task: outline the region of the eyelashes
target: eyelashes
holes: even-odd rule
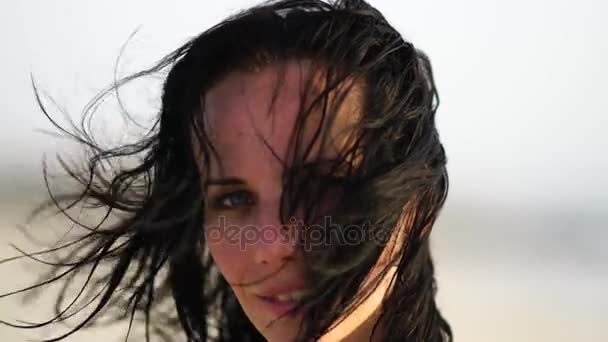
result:
[[[255,205],[255,196],[250,191],[244,190],[239,190],[220,195],[216,197],[212,200],[212,205],[214,209],[219,210],[230,210],[243,209],[248,208]]]
[[[347,178],[342,176],[326,175],[309,175],[304,181],[297,185],[297,193],[306,197],[320,195],[317,201],[322,202],[327,197],[331,198],[343,192],[348,182]],[[239,190],[227,191],[211,197],[209,201],[210,209],[217,211],[241,211],[251,209],[258,204],[258,199],[256,193],[246,189],[237,189]]]

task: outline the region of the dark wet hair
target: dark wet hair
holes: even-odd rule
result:
[[[68,333],[48,341],[57,341],[96,321],[102,310],[118,309],[115,319],[132,319],[142,311],[147,340],[153,333],[170,340],[169,327],[181,327],[190,341],[252,341],[264,340],[242,311],[227,282],[216,269],[206,249],[204,231],[205,180],[212,160],[220,161],[206,132],[201,95],[230,72],[239,69],[249,70],[294,59],[314,60],[324,72],[326,85],[310,107],[301,109],[292,140],[293,160],[285,161],[284,186],[280,216],[283,223],[299,208],[304,208],[306,223],[316,222],[319,214],[315,205],[331,186],[339,186],[344,194],[333,216],[338,228],[363,227],[384,242],[401,232],[405,238],[399,239],[390,263],[378,274],[377,281],[392,267],[397,267],[392,287],[382,305],[382,341],[435,342],[452,340],[451,330],[434,303],[436,289],[428,235],[448,193],[446,157],[434,123],[438,100],[429,60],[390,25],[381,13],[364,1],[350,0],[327,2],[311,0],[287,0],[266,2],[229,18],[179,47],[151,68],[124,78],[100,94],[85,110],[84,117],[92,114],[100,101],[130,81],[169,69],[163,88],[161,110],[151,130],[139,142],[104,150],[84,128],[70,131],[61,127],[50,117],[36,92],[41,109],[57,127],[86,147],[93,155],[85,166],[63,164],[66,172],[83,186],[83,190],[74,196],[52,197],[53,204],[87,233],[66,245],[27,256],[41,260],[39,256],[63,250],[70,251],[54,264],[50,279],[25,291],[56,281],[73,282],[76,274],[84,273],[87,279],[75,300],[65,308],[60,307],[68,285],[58,300],[56,318],[36,324],[9,324],[22,327],[38,327],[59,322],[82,313],[81,323]],[[318,337],[358,304],[378,282],[362,292],[361,284],[379,258],[385,244],[359,240],[360,243],[332,244],[308,251],[309,276],[317,286],[306,302],[305,318],[299,334],[303,341]],[[323,108],[323,120],[331,120],[333,113],[327,95],[350,78],[363,85],[361,111],[351,143],[330,168],[335,171],[349,160],[359,161],[339,177],[324,175],[302,162],[310,151],[310,142],[302,141],[302,128],[313,108]],[[78,205],[104,211],[100,221],[91,227],[68,211]],[[108,169],[116,160],[138,158],[135,167]],[[200,155],[193,154],[193,141],[200,145]],[[107,274],[98,274],[104,265],[111,268]],[[88,305],[90,313],[79,312]],[[107,221],[114,214],[118,219]]]

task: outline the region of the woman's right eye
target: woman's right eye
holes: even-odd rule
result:
[[[254,204],[254,200],[252,194],[247,191],[242,190],[240,191],[232,192],[227,194],[219,195],[213,202],[215,208],[220,210],[225,209],[234,209],[245,208],[250,206]]]

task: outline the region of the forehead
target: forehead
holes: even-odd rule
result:
[[[307,60],[292,60],[280,65],[273,65],[253,71],[233,71],[205,94],[203,112],[206,117],[208,135],[227,170],[233,170],[250,163],[267,163],[288,162],[288,147],[301,111],[306,110],[325,86],[324,73]],[[321,131],[327,134],[326,146],[321,147],[319,138],[314,143],[311,156],[315,157],[321,154],[328,156],[336,153],[355,120],[360,101],[360,93],[353,87],[344,92],[344,100],[340,102],[334,115],[329,107]],[[321,103],[312,107],[302,128],[303,145],[309,143],[320,125],[323,111]],[[327,98],[332,102],[332,94]]]
[[[238,151],[240,146],[252,149],[259,146],[260,138],[266,139],[279,155],[283,156],[300,104],[300,86],[303,74],[299,72],[298,65],[289,64],[282,70],[277,67],[271,67],[252,72],[236,71],[229,74],[206,94],[204,112],[207,117],[209,135],[216,147],[221,150],[220,156],[227,157]],[[282,81],[279,88],[278,81]]]

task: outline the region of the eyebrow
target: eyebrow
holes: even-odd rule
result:
[[[230,178],[226,178],[210,179],[205,182],[205,186],[215,185],[219,186],[234,185],[245,185],[246,183],[245,181],[239,178],[236,178],[232,177]]]

